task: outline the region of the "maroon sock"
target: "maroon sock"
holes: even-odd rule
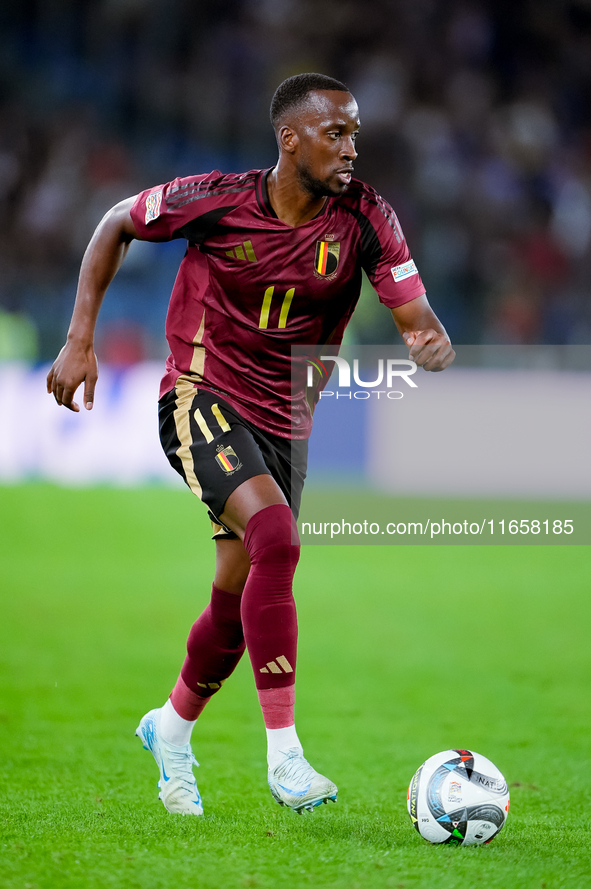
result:
[[[187,642],[187,656],[181,670],[182,684],[178,682],[171,695],[171,700],[176,712],[185,719],[196,719],[198,714],[194,715],[196,709],[202,709],[192,696],[207,699],[217,691],[234,670],[245,649],[240,613],[240,596],[222,590],[213,585],[210,603],[192,627]]]
[[[192,721],[196,721],[210,699],[209,697],[203,697],[196,694],[186,685],[180,674],[170,695],[170,699],[174,709],[178,715],[187,720]]]
[[[295,721],[295,687],[294,685],[283,688],[257,689],[260,704],[264,719],[266,729],[279,729],[294,725]]]
[[[297,615],[292,590],[293,577],[299,556],[299,543],[295,523],[290,508],[286,505],[272,505],[258,512],[250,520],[245,529],[244,545],[250,557],[251,567],[242,597],[241,612],[245,640],[253,668],[257,689],[286,688],[294,685],[295,677],[297,642]],[[296,546],[292,540],[298,541]]]

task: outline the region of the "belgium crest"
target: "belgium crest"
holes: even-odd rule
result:
[[[340,246],[340,242],[331,242],[324,240],[320,240],[316,242],[315,262],[315,272],[320,276],[325,277],[329,277],[336,273],[339,261]]]
[[[216,461],[220,467],[228,476],[243,466],[241,462],[233,447],[229,446],[223,448],[219,445],[218,452],[215,456]]]

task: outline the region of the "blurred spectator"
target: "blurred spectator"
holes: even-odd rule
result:
[[[38,356],[38,340],[36,328],[32,320],[23,314],[6,312],[0,309],[0,361],[21,361],[34,362]]]
[[[283,78],[299,71],[319,70],[347,81],[360,103],[362,126],[356,171],[395,206],[435,307],[457,342],[588,342],[591,324],[587,282],[591,271],[591,7],[587,0],[546,0],[542,3],[511,3],[507,0],[323,0],[201,0],[88,0],[84,3],[48,0],[39,4],[5,4],[0,14],[0,303],[12,318],[31,316],[37,320],[40,358],[51,359],[63,340],[84,247],[103,213],[121,198],[169,178],[212,169],[237,170],[273,164],[276,150],[267,115],[272,91]],[[118,363],[161,355],[161,328],[179,251],[162,246],[132,253],[110,296],[118,308],[105,316],[102,349]],[[349,336],[364,341],[396,337],[367,285]]]
[[[146,331],[140,324],[136,324],[129,321],[124,321],[117,324],[113,323],[103,326],[100,330],[96,349],[98,359],[121,369],[147,359],[149,355],[148,337]]]

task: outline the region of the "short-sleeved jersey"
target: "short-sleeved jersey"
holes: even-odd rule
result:
[[[394,308],[425,293],[393,209],[370,187],[354,178],[345,194],[328,198],[320,214],[296,229],[279,220],[270,204],[266,186],[268,169],[240,174],[213,173],[179,179],[139,193],[130,213],[140,239],[154,241],[186,238],[189,244],[174,285],[166,322],[166,335],[171,350],[161,388],[161,396],[172,389],[180,376],[192,379],[197,387],[219,393],[248,420],[267,432],[289,438],[307,438],[312,427],[311,407],[304,391],[292,392],[291,345],[330,344],[337,348],[359,297],[363,268],[384,304]]]

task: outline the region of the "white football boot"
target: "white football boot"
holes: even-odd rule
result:
[[[152,753],[160,771],[160,779],[157,785],[160,789],[159,798],[170,813],[186,815],[203,815],[202,801],[197,786],[192,767],[198,764],[193,754],[190,744],[180,747],[169,744],[158,737],[160,709],[153,709],[143,716],[135,733],[140,739],[144,747]]]
[[[330,800],[336,802],[338,789],[334,783],[314,770],[304,757],[301,748],[291,748],[282,753],[282,758],[278,765],[268,771],[268,781],[272,796],[281,805],[285,805],[300,815],[303,810],[312,812],[315,807]]]

